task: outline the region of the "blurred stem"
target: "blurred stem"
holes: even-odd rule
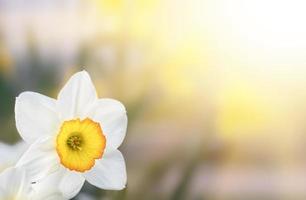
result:
[[[200,161],[199,157],[200,157],[198,152],[195,156],[193,156],[191,160],[185,168],[183,172],[183,174],[182,178],[180,182],[174,191],[171,197],[170,196],[170,200],[181,200],[186,199],[186,198],[188,191],[189,185],[192,179],[193,175],[194,172]]]
[[[150,195],[152,195],[152,193],[151,191],[153,187],[157,185],[161,178],[163,178],[168,171],[168,169],[172,166],[179,154],[177,154],[174,156],[172,155],[156,163],[152,166],[150,168],[145,176],[144,175],[145,178],[142,183],[138,189],[138,190],[132,199],[157,199],[155,198],[150,198]]]
[[[111,198],[109,199],[116,200],[125,200],[127,196],[127,188],[124,188],[126,189],[120,191],[112,192]]]

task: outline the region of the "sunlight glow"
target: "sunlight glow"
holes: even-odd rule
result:
[[[306,26],[304,25],[306,17],[305,6],[306,8],[306,2],[298,0],[283,0],[279,1],[275,0],[259,0],[255,1],[249,0],[235,0],[233,1],[226,1],[223,5],[223,16],[222,18],[224,27],[220,28],[225,32],[222,33],[226,35],[229,43],[234,43],[238,46],[247,51],[249,57],[255,56],[257,60],[259,58],[271,66],[276,63],[274,62],[285,64],[297,64],[296,62],[305,62],[306,40],[305,41],[306,30]]]

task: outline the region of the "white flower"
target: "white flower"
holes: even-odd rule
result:
[[[10,167],[14,166],[18,160],[22,155],[28,147],[28,144],[22,141],[23,142],[19,142],[13,145],[10,145],[3,143],[0,142],[0,172],[1,172],[7,168]]]
[[[15,110],[16,126],[22,138],[31,145],[29,149],[19,161],[16,165],[26,167],[34,181],[38,181],[46,175],[54,172],[61,175],[62,179],[57,185],[66,198],[71,198],[77,194],[83,185],[85,180],[94,185],[100,188],[114,190],[119,190],[125,188],[127,176],[124,158],[121,153],[117,148],[121,145],[126,133],[127,123],[127,117],[125,108],[120,102],[110,99],[98,99],[94,86],[87,72],[83,71],[75,74],[71,78],[60,92],[56,100],[37,93],[29,92],[25,92],[19,95],[16,100]]]
[[[8,168],[0,174],[0,200],[39,200],[43,199],[48,200],[66,200],[54,186],[56,186],[58,180],[51,176],[48,176],[42,180],[40,184],[34,183],[31,182],[31,179],[26,172],[24,168],[16,168],[12,167]]]

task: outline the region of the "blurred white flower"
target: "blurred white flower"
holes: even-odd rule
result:
[[[67,198],[71,198],[78,193],[86,180],[90,183],[100,188],[114,190],[119,190],[125,187],[127,179],[125,162],[121,152],[117,149],[121,144],[126,134],[127,122],[127,117],[125,107],[118,101],[111,99],[98,99],[95,88],[88,73],[84,71],[75,74],[71,78],[60,92],[57,100],[42,95],[37,93],[27,92],[22,93],[16,100],[15,110],[16,124],[18,130],[23,139],[31,145],[16,165],[26,167],[35,182],[40,180],[47,175],[51,173],[55,173],[62,177],[61,181],[57,184],[63,195]]]
[[[51,175],[45,178],[39,183],[32,183],[30,178],[26,172],[25,168],[16,168],[12,167],[7,169],[0,174],[0,200],[39,200],[43,199],[48,200],[65,200],[58,190],[56,190],[56,186],[58,179],[54,179]]]
[[[7,168],[10,167],[14,166],[18,160],[26,150],[27,149],[29,145],[26,143],[22,141],[23,142],[19,142],[13,145],[9,145],[4,143],[0,143],[0,172],[1,172]]]

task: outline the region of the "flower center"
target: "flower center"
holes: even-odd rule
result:
[[[82,138],[80,136],[76,135],[74,135],[70,136],[67,140],[67,145],[73,150],[81,150],[82,148],[81,149],[82,143]]]
[[[100,159],[103,155],[106,143],[106,140],[102,130],[100,124],[88,118],[82,120],[78,119],[67,121],[63,123],[57,136],[56,143],[56,149],[62,165],[68,169],[80,172],[84,172],[90,169],[94,166],[96,159]]]

